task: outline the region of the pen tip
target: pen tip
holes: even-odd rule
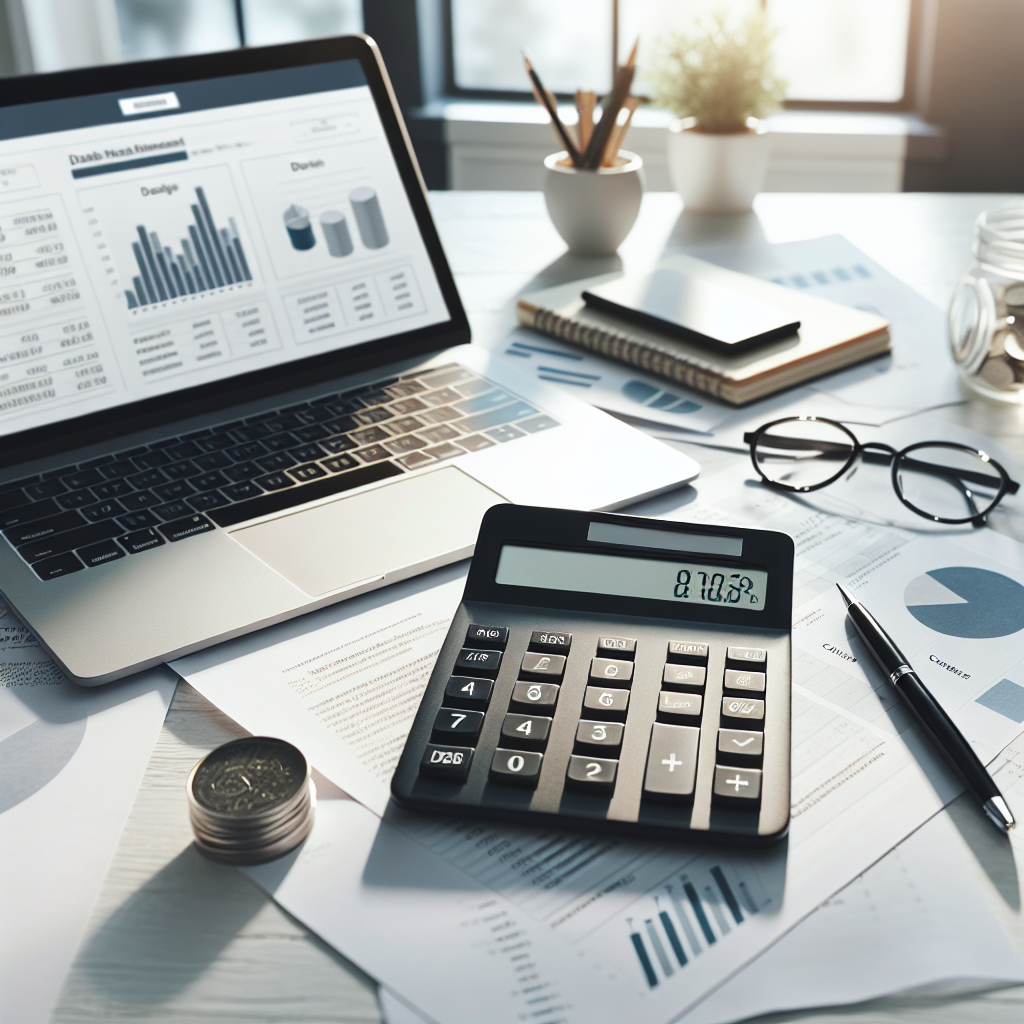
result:
[[[836,586],[840,593],[847,608],[849,608],[854,601],[851,595],[844,589],[842,585],[837,583]]]
[[[1002,796],[996,796],[986,801],[983,807],[984,812],[1000,831],[1007,832],[1015,827],[1015,820],[1012,813]]]

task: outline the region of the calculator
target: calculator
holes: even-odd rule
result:
[[[637,835],[756,844],[779,840],[788,830],[790,802],[791,633],[794,546],[790,537],[779,532],[500,504],[485,513],[462,600],[444,641],[392,782],[392,795],[401,806],[449,815],[475,815],[552,826],[581,826]]]

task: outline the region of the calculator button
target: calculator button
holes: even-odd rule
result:
[[[663,691],[659,695],[658,713],[675,717],[700,718],[702,706],[702,696],[698,694],[683,693],[675,691]]]
[[[704,687],[706,679],[706,668],[699,666],[671,664],[666,664],[663,671],[663,683],[670,685],[675,685],[697,687]]]
[[[508,628],[471,624],[468,628],[465,643],[469,647],[479,647],[498,648],[502,649],[506,646],[508,638]]]
[[[545,743],[550,730],[552,719],[548,717],[531,716],[519,714],[506,714],[501,729],[501,738],[513,741],[527,743],[531,745]]]
[[[755,722],[763,721],[765,704],[762,700],[755,699],[724,697],[722,701],[722,717]]]
[[[758,672],[749,672],[731,669],[727,669],[725,673],[724,686],[727,690],[740,690],[750,692],[765,692],[765,674]]]
[[[658,723],[653,726],[649,751],[644,788],[646,793],[680,796],[690,796],[694,790],[700,730],[696,727],[664,724]]]
[[[677,662],[687,660],[706,661],[708,656],[708,645],[703,643],[696,643],[677,641],[670,641],[668,645],[667,660],[671,662]]]
[[[494,753],[491,765],[491,776],[495,781],[532,786],[536,785],[544,755],[536,752],[497,748]]]
[[[522,673],[526,675],[559,678],[563,675],[566,659],[564,656],[533,653],[528,653],[523,656],[522,667]]]
[[[532,632],[529,648],[532,650],[567,654],[571,646],[572,634],[568,633],[538,630]]]
[[[614,784],[619,761],[610,759],[592,758],[580,755],[571,755],[566,777],[573,782],[589,787],[598,788],[609,787]]]
[[[631,658],[635,655],[636,647],[636,640],[622,637],[600,637],[597,644],[598,653],[621,658]]]
[[[518,681],[514,686],[512,700],[516,704],[540,707],[552,710],[557,702],[560,685],[551,683]]]
[[[621,745],[624,728],[623,724],[615,722],[604,722],[581,720],[578,724],[576,736],[576,742],[584,744],[605,747],[617,747]]]
[[[464,782],[467,778],[474,751],[472,747],[468,747],[428,744],[421,761],[420,773],[451,781]]]
[[[468,649],[464,648],[460,652],[456,660],[456,668],[467,675],[480,676],[496,676],[503,655],[501,651]]]
[[[434,737],[438,739],[456,739],[464,741],[475,742],[484,718],[484,713],[475,711],[442,708],[438,713],[435,719],[433,729]]]
[[[713,790],[715,796],[744,801],[757,801],[760,796],[762,773],[760,769],[716,765]]]
[[[445,703],[449,706],[476,708],[487,708],[494,684],[492,680],[453,676],[449,681],[445,690]]]
[[[625,712],[628,706],[630,691],[621,689],[608,689],[595,686],[587,686],[583,706],[588,709],[613,714],[620,714]]]
[[[756,663],[763,664],[766,660],[766,651],[763,649],[729,646],[727,650],[727,660],[746,663]]]
[[[725,755],[758,758],[763,754],[763,733],[759,731],[754,731],[727,729],[720,729],[718,735],[718,751]]]
[[[613,682],[623,684],[631,682],[634,664],[629,661],[614,660],[602,658],[592,658],[589,677],[590,681],[602,683]]]

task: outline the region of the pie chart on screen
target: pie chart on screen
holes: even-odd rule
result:
[[[931,570],[911,580],[904,593],[904,601],[909,612],[926,627],[948,636],[963,638],[995,638],[1011,635],[1024,629],[1024,586],[1007,576],[977,567],[948,567]]]

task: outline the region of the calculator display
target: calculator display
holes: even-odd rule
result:
[[[683,603],[731,607],[760,612],[764,607],[769,573],[758,569],[631,557],[619,555],[536,548],[516,545],[503,545],[494,580],[497,584],[660,600]]]

